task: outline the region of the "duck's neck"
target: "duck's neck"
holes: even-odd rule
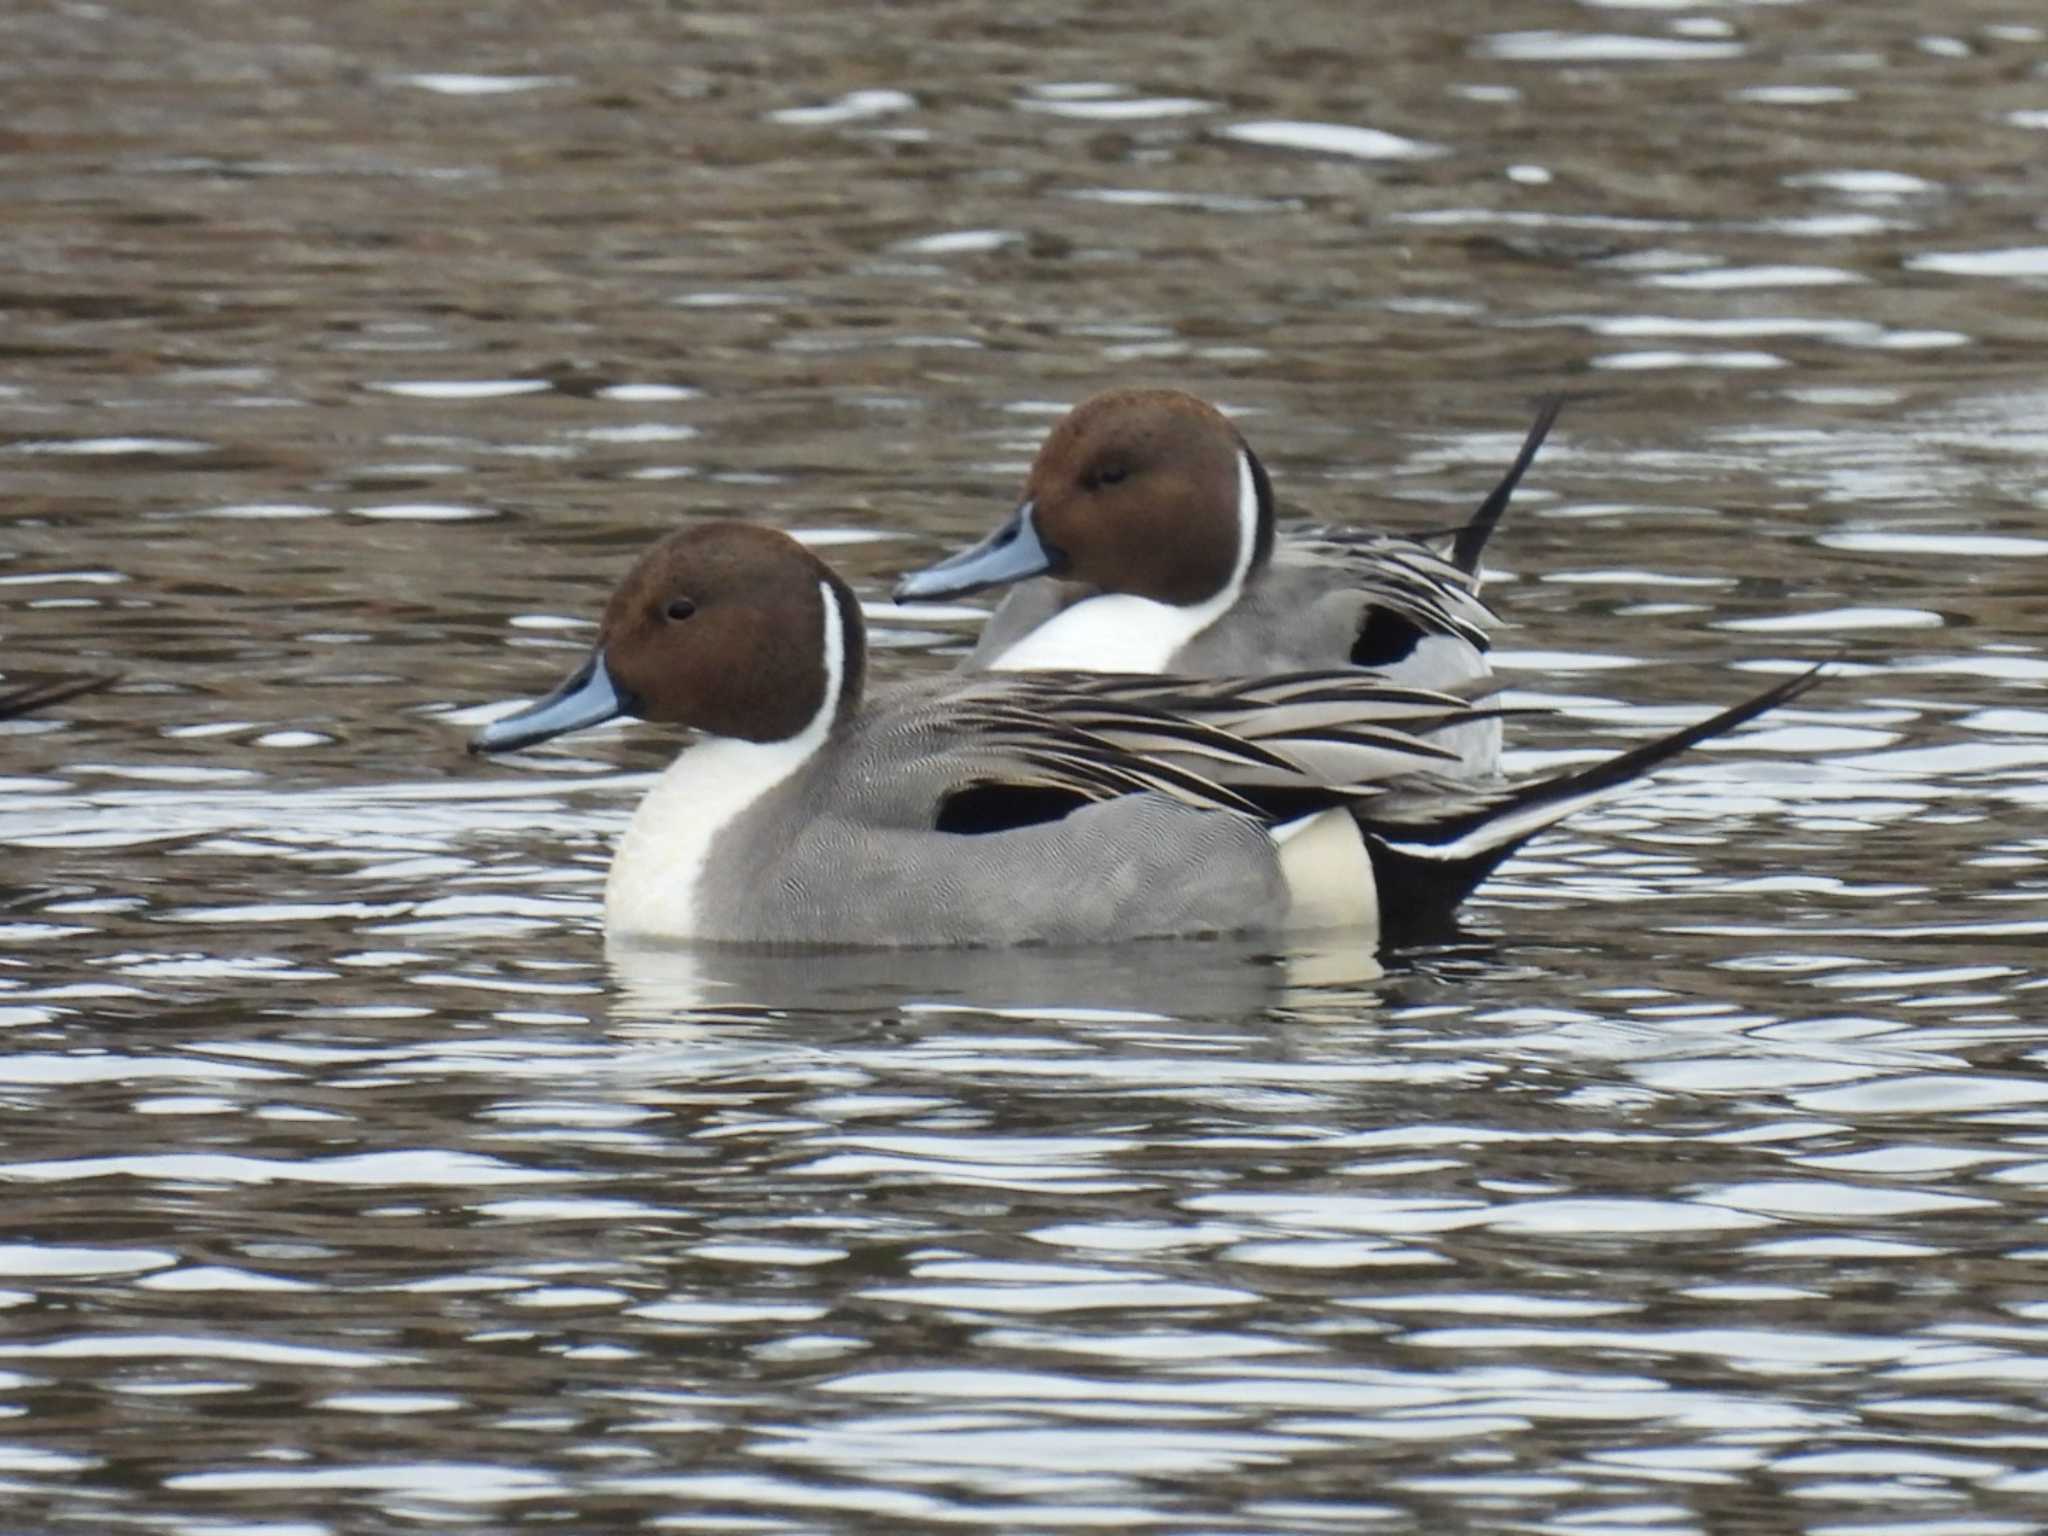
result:
[[[1192,604],[1171,604],[1127,593],[1107,592],[1070,605],[989,663],[992,670],[1076,670],[1100,672],[1156,673],[1168,670],[1179,651],[1233,608],[1249,581],[1270,555],[1274,523],[1270,486],[1262,466],[1247,447],[1238,451],[1235,558],[1223,585],[1210,596]]]
[[[607,932],[677,938],[700,936],[711,926],[696,900],[705,871],[718,856],[718,839],[770,793],[803,771],[821,752],[836,728],[857,710],[863,658],[858,609],[848,610],[851,595],[833,581],[820,582],[823,611],[822,651],[824,686],[820,705],[803,729],[788,738],[765,742],[707,735],[680,755],[643,798],[617,848],[606,887]]]

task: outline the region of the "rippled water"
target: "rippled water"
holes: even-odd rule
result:
[[[423,1528],[1349,1532],[1364,1528],[1996,1534],[2037,1528],[2048,1502],[2048,1074],[2048,833],[2048,378],[2048,27],[2027,4],[1568,4],[1093,7],[195,6],[19,6],[2,17],[9,217],[0,350],[0,667],[9,679],[119,667],[121,686],[0,728],[1,1476],[9,1528],[311,1534]],[[487,765],[460,752],[476,712],[554,680],[631,552],[682,515],[754,516],[812,537],[870,598],[884,676],[947,665],[973,616],[883,604],[890,579],[989,523],[1065,403],[1133,380],[1191,387],[1236,411],[1296,511],[1423,529],[1453,522],[1493,480],[1543,391],[1576,395],[1496,546],[1516,696],[1558,711],[1513,729],[1521,767],[1606,751],[1822,659],[1837,676],[1798,708],[1541,842],[1481,892],[1460,943],[1399,956],[1211,942],[1085,953],[805,958],[605,952],[595,901],[609,843],[668,744],[650,730]]]

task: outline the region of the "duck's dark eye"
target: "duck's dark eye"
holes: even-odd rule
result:
[[[1084,478],[1084,485],[1091,490],[1119,484],[1126,480],[1129,474],[1129,467],[1117,462],[1091,470]]]
[[[681,621],[689,618],[696,612],[696,605],[692,600],[685,598],[676,598],[669,601],[663,609],[664,616],[670,621]]]

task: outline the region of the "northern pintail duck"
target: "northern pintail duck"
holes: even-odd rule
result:
[[[1350,665],[1375,669],[1392,681],[1438,689],[1491,678],[1486,654],[1496,617],[1479,596],[1481,551],[1555,419],[1559,402],[1547,403],[1509,470],[1445,552],[1415,538],[1371,530],[1318,527],[1279,531],[1270,479],[1260,459],[1226,416],[1195,396],[1169,389],[1102,393],[1074,408],[1052,430],[1030,468],[1021,505],[981,543],[901,580],[894,595],[900,602],[958,596],[1017,582],[990,618],[965,667],[1010,670],[1047,668],[1222,676]],[[1501,746],[1498,720],[1490,717],[1449,737],[1471,775],[1495,773]]]
[[[693,727],[706,738],[682,754],[645,796],[615,854],[606,889],[606,927],[615,937],[880,946],[1071,943],[1279,928],[1353,927],[1397,937],[1445,914],[1517,845],[1592,798],[1802,690],[1799,678],[1693,727],[1573,774],[1488,792],[1460,788],[1441,777],[1455,756],[1430,738],[1484,715],[1485,705],[1343,669],[1234,680],[1029,673],[958,674],[867,691],[861,608],[846,583],[790,536],[757,526],[724,521],[664,537],[632,569],[606,606],[594,652],[554,693],[484,728],[471,750],[508,751],[623,715]]]

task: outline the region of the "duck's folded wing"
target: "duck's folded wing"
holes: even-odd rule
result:
[[[1376,530],[1317,527],[1286,531],[1276,543],[1268,601],[1293,601],[1290,574],[1311,575],[1324,589],[1339,588],[1358,595],[1368,608],[1387,609],[1425,633],[1451,635],[1483,651],[1501,621],[1479,595],[1479,578],[1420,540]]]
[[[951,726],[990,758],[1028,766],[1034,777],[1067,782],[1091,799],[1146,789],[1162,790],[1184,801],[1275,818],[1376,793],[1385,783],[1456,766],[1457,753],[1428,739],[1431,732],[1489,716],[1488,706],[1454,695],[1397,687],[1357,671],[1335,670],[1240,680],[1026,673],[962,695],[948,716]]]

